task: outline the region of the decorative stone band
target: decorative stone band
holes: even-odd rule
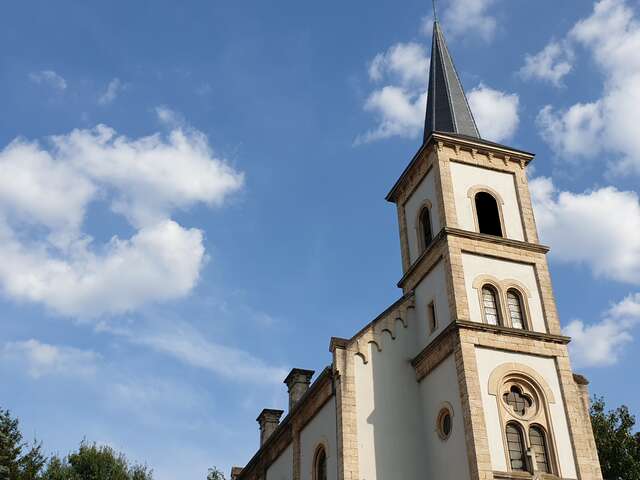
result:
[[[414,182],[420,179],[415,174],[416,169],[424,158],[433,150],[433,145],[440,152],[446,147],[455,151],[456,156],[460,156],[460,151],[468,152],[472,160],[481,163],[493,164],[497,167],[501,162],[506,170],[515,162],[520,169],[533,160],[533,154],[483,140],[471,139],[443,133],[434,132],[428,141],[424,143],[416,153],[407,167],[403,172],[386,197],[387,202],[402,203],[407,194],[414,188]]]
[[[418,283],[425,275],[416,275],[417,272],[421,273],[425,270],[429,271],[431,267],[422,264],[431,265],[439,255],[434,253],[441,249],[445,240],[450,236],[486,243],[490,245],[496,245],[513,248],[540,254],[544,254],[548,253],[550,249],[548,246],[515,240],[453,228],[445,227],[438,233],[429,247],[416,260],[405,273],[398,283],[398,287],[405,289]]]
[[[411,361],[416,373],[416,378],[419,382],[453,352],[456,340],[456,332],[463,330],[486,332],[492,334],[498,334],[503,343],[502,347],[508,349],[510,343],[516,350],[520,350],[517,346],[523,343],[522,339],[566,346],[570,341],[570,337],[535,332],[480,323],[459,320],[450,324],[426,347]],[[547,350],[548,355],[558,354],[561,352],[552,352]],[[546,347],[539,345],[537,350],[543,351]]]
[[[493,478],[497,480],[570,480],[568,479],[564,479],[551,474],[539,473],[534,476],[526,472],[505,472],[493,471]]]

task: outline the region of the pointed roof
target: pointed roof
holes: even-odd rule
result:
[[[479,139],[480,135],[452,59],[449,52],[439,23],[436,19],[434,23],[427,103],[424,134],[425,142],[433,131],[460,134]]]

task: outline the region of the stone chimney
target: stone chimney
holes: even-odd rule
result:
[[[315,371],[293,368],[284,381],[288,388],[289,398],[289,412],[291,412],[294,407],[306,392],[309,388],[311,379]]]
[[[262,447],[266,441],[271,435],[275,431],[279,424],[280,418],[285,411],[280,410],[270,409],[264,409],[260,414],[256,420],[259,424],[260,428],[260,446]]]
[[[243,468],[241,467],[234,466],[233,468],[232,466],[230,477],[231,480],[237,480],[242,472]]]
[[[586,415],[586,418],[589,418],[590,402],[589,385],[589,381],[583,376],[579,374],[573,373],[574,382],[576,383],[581,399],[583,406],[583,410]]]

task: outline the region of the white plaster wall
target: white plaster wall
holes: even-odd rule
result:
[[[476,231],[473,210],[472,199],[467,196],[470,188],[480,185],[486,186],[498,192],[504,202],[502,208],[506,232],[503,232],[506,238],[518,240],[524,240],[523,230],[520,209],[516,192],[515,179],[512,174],[500,172],[454,162],[450,162],[450,167],[453,185],[456,210],[459,228],[471,231]]]
[[[516,280],[527,287],[529,295],[527,299],[530,315],[529,320],[532,324],[532,331],[543,332],[547,331],[545,324],[539,289],[533,265],[507,261],[470,254],[463,254],[462,258],[464,271],[465,283],[469,306],[470,321],[483,322],[481,313],[479,292],[472,286],[478,276],[490,275],[501,281],[506,280]]]
[[[522,354],[477,348],[476,354],[479,378],[492,463],[494,470],[507,471],[506,460],[496,397],[488,394],[489,377],[496,368],[505,363],[515,362],[525,365],[533,369],[544,378],[554,395],[556,402],[549,405],[550,414],[555,437],[555,442],[560,463],[560,478],[577,479],[574,459],[564,407],[564,403],[554,359]]]
[[[425,436],[425,442],[422,449],[426,465],[426,470],[421,479],[462,480],[470,478],[463,418],[454,356],[449,356],[426,377],[420,382],[420,391],[423,413],[423,421]],[[451,406],[453,411],[453,427],[450,437],[445,441],[441,440],[436,429],[437,417],[444,402],[448,402]]]
[[[446,278],[446,273],[443,261],[440,261],[422,281],[418,285],[415,290],[415,318],[419,340],[415,354],[416,354],[441,332],[451,321],[447,291]],[[433,300],[436,312],[437,324],[437,328],[432,334],[429,329],[429,319],[428,306]]]
[[[388,480],[393,479],[416,480],[425,478],[424,436],[419,389],[414,370],[410,363],[415,345],[416,330],[414,321],[412,327],[404,328],[397,324],[395,341],[384,332],[381,353],[374,346],[368,354],[369,363],[365,364],[358,356],[355,360],[356,410],[360,480]]]
[[[418,216],[426,200],[430,201],[432,205],[430,212],[432,225],[432,230],[434,237],[442,229],[442,222],[439,215],[435,184],[435,177],[432,169],[420,183],[404,206],[407,224],[407,230],[411,264],[421,255],[418,236],[420,231],[417,224]]]
[[[332,397],[303,429],[300,434],[300,438],[301,460],[300,465],[301,469],[300,476],[301,480],[313,480],[313,466],[316,450],[320,443],[324,445],[327,458],[327,480],[336,480],[338,467],[337,460],[337,441],[336,418],[336,410],[335,397]]]
[[[285,451],[269,466],[266,476],[266,480],[292,480],[293,476],[293,454],[292,447],[290,444]]]

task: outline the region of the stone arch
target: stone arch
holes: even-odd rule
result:
[[[555,395],[544,378],[539,373],[529,366],[522,364],[513,362],[509,362],[496,367],[491,374],[488,381],[488,393],[493,396],[498,396],[500,388],[506,378],[510,376],[518,377],[519,376],[533,383],[543,394],[546,400],[550,404],[556,403]]]

